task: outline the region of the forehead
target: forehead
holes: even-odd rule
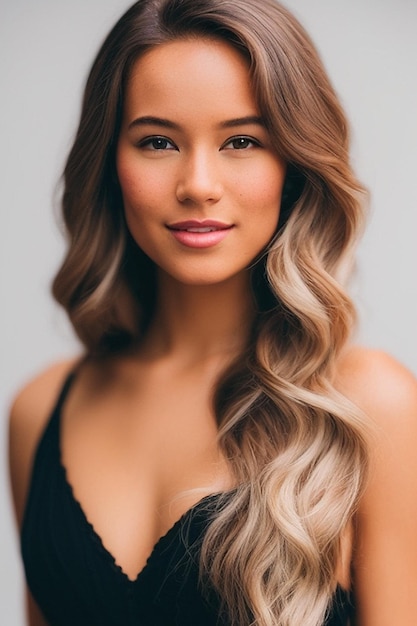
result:
[[[193,112],[230,116],[256,114],[258,110],[251,83],[248,62],[243,55],[228,43],[218,39],[192,38],[162,44],[147,51],[133,64],[126,86],[124,98],[125,112],[128,116],[142,114],[163,114],[169,109],[175,115],[188,115]],[[146,111],[147,107],[153,110]]]

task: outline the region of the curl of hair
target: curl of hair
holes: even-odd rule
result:
[[[219,429],[219,441],[239,486],[212,519],[201,549],[201,577],[218,591],[232,624],[266,626],[321,626],[333,594],[342,533],[354,513],[363,488],[367,465],[366,434],[361,415],[332,385],[336,362],[350,335],[355,318],[354,308],[342,286],[362,222],[361,189],[349,166],[347,122],[310,38],[293,16],[275,0],[140,0],[120,19],[103,44],[87,81],[80,125],[64,174],[63,212],[69,240],[68,253],[52,287],[55,297],[66,309],[77,332],[90,353],[115,352],[133,345],[140,337],[152,313],[154,298],[153,265],[131,240],[124,221],[121,196],[115,171],[115,150],[121,119],[123,89],[133,63],[145,50],[173,39],[198,36],[224,39],[243,53],[249,61],[254,94],[276,149],[288,164],[279,228],[273,241],[251,271],[259,311],[246,352],[222,377],[215,394],[215,408]]]

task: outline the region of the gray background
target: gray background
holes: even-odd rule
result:
[[[9,626],[23,626],[22,575],[9,500],[7,477],[6,426],[7,409],[17,388],[37,371],[55,359],[74,353],[77,347],[64,316],[54,305],[49,295],[49,284],[63,252],[63,246],[54,212],[57,182],[77,122],[81,90],[87,70],[99,44],[109,28],[131,2],[120,0],[7,0],[0,0],[0,62],[1,74],[0,157],[1,161],[0,212],[1,331],[0,464],[0,621]],[[417,3],[413,0],[288,0],[287,4],[303,22],[317,44],[352,124],[354,163],[358,174],[372,193],[370,223],[359,252],[358,274],[352,290],[362,318],[358,337],[361,342],[390,352],[417,373],[417,313],[415,272],[417,267],[417,101],[416,72],[417,50]]]

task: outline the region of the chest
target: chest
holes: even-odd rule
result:
[[[163,386],[160,380],[147,378],[146,383],[135,387],[134,392],[118,388],[96,396],[94,402],[70,402],[62,417],[60,433],[60,447],[67,478],[87,520],[91,523],[105,546],[128,577],[133,579],[144,566],[156,543],[186,511],[207,494],[225,490],[229,485],[227,467],[218,449],[216,423],[211,407],[211,386],[191,381],[165,380]]]

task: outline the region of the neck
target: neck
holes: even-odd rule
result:
[[[225,282],[213,285],[187,285],[179,283],[161,271],[158,276],[158,291],[156,313],[146,336],[143,347],[147,354],[156,356],[181,355],[187,360],[200,360],[210,357],[232,357],[240,352],[246,345],[255,313],[253,297],[251,292],[249,272],[245,272]]]

